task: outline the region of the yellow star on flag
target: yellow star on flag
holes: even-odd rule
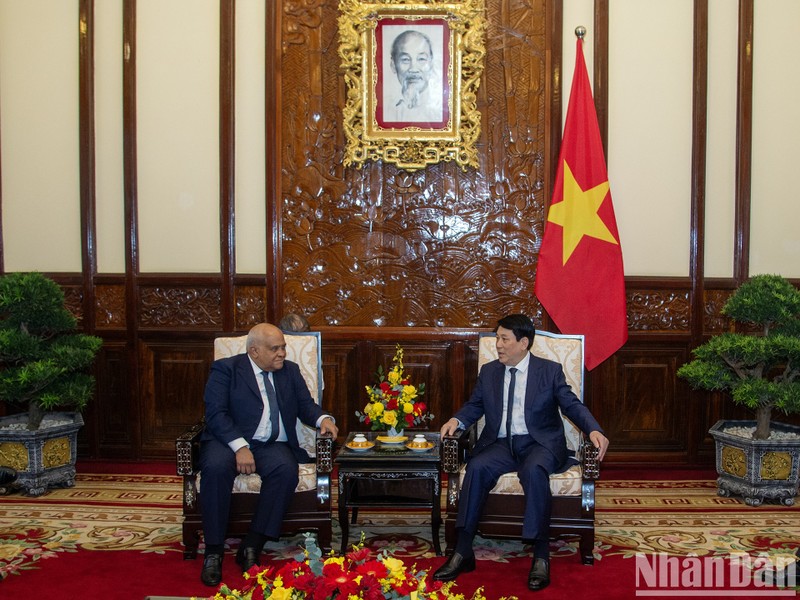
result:
[[[552,205],[548,214],[548,221],[561,226],[563,230],[563,266],[567,262],[583,237],[588,236],[615,244],[619,244],[604,222],[597,213],[609,190],[609,184],[608,180],[590,189],[585,191],[580,187],[566,161],[564,161],[563,192],[563,201]]]

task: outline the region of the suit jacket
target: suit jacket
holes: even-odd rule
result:
[[[235,439],[242,438],[251,443],[265,406],[247,353],[234,356],[218,360],[212,364],[211,371],[205,390],[205,428],[203,439],[215,438],[226,445]],[[290,447],[300,462],[309,462],[310,458],[307,452],[299,446],[296,430],[297,419],[308,426],[315,427],[320,417],[326,414],[314,401],[296,363],[286,360],[283,368],[272,373],[280,414]]]
[[[568,457],[564,427],[559,410],[587,435],[594,430],[603,431],[590,412],[577,397],[566,382],[562,367],[559,363],[531,355],[528,371],[525,404],[525,421],[530,435],[540,444],[553,453],[558,465],[564,465]],[[496,441],[503,414],[504,381],[505,367],[499,360],[495,360],[482,367],[474,390],[470,398],[456,414],[456,418],[468,427],[485,415],[485,425],[473,450],[474,455]]]

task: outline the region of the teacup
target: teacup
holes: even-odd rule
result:
[[[356,434],[353,439],[354,444],[363,444],[367,442],[367,441],[366,437],[362,434]]]

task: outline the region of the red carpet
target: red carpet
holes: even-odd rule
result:
[[[41,570],[26,572],[20,576],[11,576],[0,583],[0,598],[26,598],[37,590],[58,590],[58,598],[95,600],[141,600],[149,595],[184,597],[212,595],[214,591],[199,582],[201,557],[194,561],[184,561],[178,553],[159,555],[122,551],[66,554],[43,565]],[[576,559],[554,559],[552,563],[553,584],[535,596],[544,600],[564,597],[568,594],[591,592],[590,597],[597,600],[633,598],[634,574],[631,561],[625,561],[619,556],[606,563],[592,567],[584,566]],[[489,600],[512,595],[522,598],[531,593],[524,588],[530,563],[527,559],[513,559],[500,567],[495,562],[479,561],[475,571],[459,577],[455,591],[469,598],[477,587],[485,586],[484,593]],[[223,581],[234,587],[243,580],[230,552],[223,563]],[[418,568],[439,567],[444,558],[414,560]]]
[[[198,582],[203,557],[184,562],[180,542],[180,481],[169,464],[87,462],[80,465],[77,486],[33,499],[18,495],[0,497],[0,578],[0,598],[50,597],[56,589],[61,599],[108,599],[141,600],[149,596],[185,598],[211,596],[214,591]],[[530,551],[518,542],[476,541],[477,569],[460,577],[453,591],[468,599],[481,586],[488,600],[511,596],[547,599],[579,594],[595,600],[638,598],[654,589],[641,576],[637,595],[637,551],[651,557],[663,552],[683,561],[677,568],[690,568],[692,555],[726,561],[733,550],[776,557],[792,556],[800,543],[800,522],[796,508],[776,505],[749,508],[736,499],[716,497],[714,481],[706,472],[659,472],[658,482],[644,477],[647,473],[607,469],[597,491],[597,540],[594,566],[581,565],[574,542],[552,545],[552,584],[544,591],[533,593],[526,588]],[[432,556],[429,524],[422,515],[361,513],[358,527],[367,533],[368,545],[376,551],[386,548],[409,567],[415,563],[418,569],[435,569],[446,559]],[[295,556],[299,538],[268,545],[264,559],[275,562]],[[223,582],[238,588],[242,580],[231,550],[224,561]],[[774,588],[756,590],[748,580],[749,590],[736,588],[740,597],[780,597]],[[655,589],[662,598],[685,596],[677,590]],[[679,583],[689,581],[685,573],[678,573]]]

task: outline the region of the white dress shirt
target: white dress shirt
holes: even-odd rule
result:
[[[515,384],[513,404],[513,411],[511,429],[511,435],[524,435],[529,433],[525,421],[524,409],[527,384],[527,373],[531,356],[529,351],[524,358],[516,365],[512,366],[518,370],[515,376]],[[503,414],[498,437],[506,438],[506,425],[508,402],[508,394],[511,377],[510,369],[513,367],[507,365],[505,369],[503,388]]]

